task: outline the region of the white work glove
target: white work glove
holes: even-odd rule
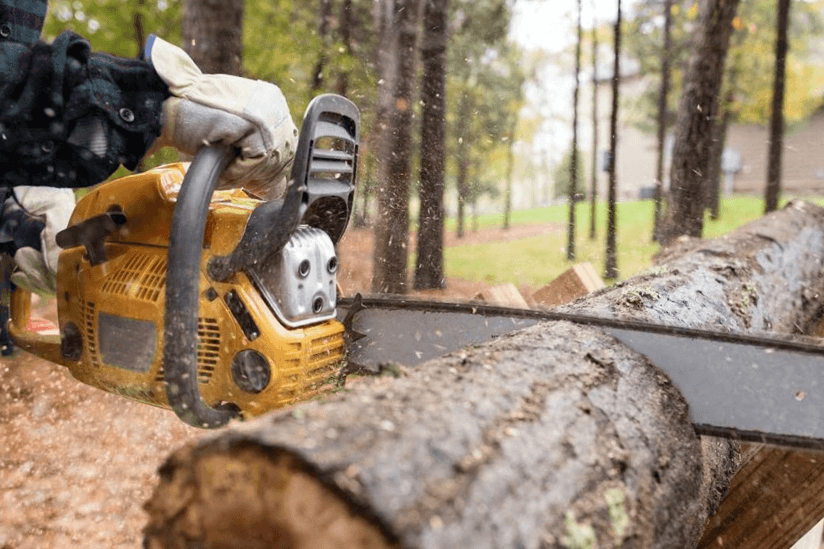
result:
[[[168,84],[172,96],[163,103],[163,132],[153,147],[172,146],[184,153],[193,155],[205,144],[226,143],[240,149],[240,156],[225,170],[219,188],[243,187],[265,198],[276,198],[285,192],[289,168],[293,160],[298,133],[281,90],[271,83],[228,75],[205,75],[182,49],[153,36],[146,48],[146,56],[162,80]]]
[[[60,249],[56,242],[56,234],[66,228],[75,205],[75,198],[72,189],[32,186],[20,186],[13,188],[19,204],[30,214],[44,220],[45,226],[40,235],[41,251],[28,247],[19,248],[15,254],[14,259],[18,269],[11,275],[11,280],[16,286],[45,297],[53,295],[56,290],[56,274]]]

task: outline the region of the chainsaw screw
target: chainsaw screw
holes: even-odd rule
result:
[[[311,269],[311,265],[309,260],[303,260],[299,265],[298,269],[298,273],[301,278],[306,278],[309,274]]]
[[[338,262],[336,257],[331,257],[333,258],[330,258],[327,264],[327,269],[330,274],[334,274],[336,271],[338,266]]]

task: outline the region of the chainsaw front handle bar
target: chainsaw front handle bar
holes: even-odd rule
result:
[[[212,195],[225,168],[235,158],[235,151],[229,146],[207,146],[202,148],[189,167],[180,189],[172,220],[167,268],[163,364],[167,398],[170,406],[180,419],[192,426],[203,428],[219,428],[239,414],[235,407],[211,407],[202,400],[197,379],[197,360],[200,266],[207,215]]]

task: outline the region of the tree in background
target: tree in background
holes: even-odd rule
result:
[[[184,0],[182,28],[183,47],[203,72],[210,74],[227,74],[238,75],[242,74],[244,0]]]
[[[320,90],[323,83],[324,73],[324,69],[328,59],[327,54],[329,47],[329,30],[332,14],[332,0],[319,0],[318,15],[318,29],[317,34],[320,44],[320,49],[317,55],[317,60],[312,75],[310,88],[311,92],[315,93]]]
[[[775,46],[775,64],[770,129],[767,182],[765,193],[765,213],[777,210],[781,189],[781,176],[784,121],[785,70],[788,45],[787,33],[789,22],[790,0],[778,0],[777,7],[777,36]]]
[[[569,208],[567,234],[568,232],[566,256],[570,262],[576,258],[575,237],[576,221],[575,217],[576,203],[576,195],[578,191],[578,111],[578,101],[580,81],[580,68],[582,37],[582,26],[581,17],[582,11],[581,0],[577,0],[577,39],[575,53],[575,84],[573,94],[573,130],[570,167]]]
[[[672,0],[664,0],[664,15],[663,48],[661,54],[661,79],[658,103],[657,144],[657,155],[654,194],[654,209],[653,240],[658,240],[661,222],[665,147],[665,142],[667,125],[668,99],[670,87],[670,59],[672,47],[671,29],[672,15]]]
[[[589,236],[590,240],[596,240],[596,217],[598,170],[598,76],[597,68],[598,56],[598,30],[597,20],[593,17],[592,40],[592,52],[591,56],[592,66],[592,143],[591,166],[590,205],[590,219]],[[595,4],[593,0],[592,4],[593,14],[595,13]]]
[[[477,174],[488,169],[489,158],[500,149],[501,144],[507,145],[507,136],[513,125],[512,116],[516,116],[522,102],[523,73],[519,66],[520,53],[507,42],[509,23],[511,15],[507,0],[453,0],[451,19],[456,23],[448,51],[450,74],[448,89],[448,112],[451,122],[450,141],[453,145],[458,195],[457,218],[457,235],[462,238],[465,230],[465,210],[472,185],[477,184]],[[487,164],[482,170],[478,165],[479,161]]]
[[[381,0],[381,50],[388,52],[380,61],[379,119],[384,126],[380,130],[380,147],[377,152],[379,161],[379,180],[383,183],[377,188],[378,216],[375,231],[372,290],[379,293],[405,294],[407,290],[406,272],[407,268],[409,211],[409,190],[411,170],[412,146],[413,95],[418,19],[418,0]]]
[[[444,230],[444,195],[446,116],[446,86],[449,0],[424,0],[424,28],[421,46],[421,55],[423,70],[421,81],[421,93],[422,113],[420,155],[420,206],[414,288],[419,289],[444,288],[443,250]]]
[[[564,154],[552,171],[554,185],[553,198],[570,197],[572,186],[572,172],[573,152],[571,147]],[[583,160],[580,155],[575,155],[577,166],[577,173],[583,172],[584,168]],[[581,197],[577,194],[576,199]]]
[[[739,0],[708,0],[701,4],[698,26],[693,45],[692,55],[685,78],[676,125],[670,181],[671,181],[669,210],[662,237],[664,244],[681,235],[702,237],[705,202],[704,197],[705,180],[709,171],[709,161],[712,127],[718,112],[719,96],[727,51],[733,23]]]
[[[622,12],[621,7],[621,0],[617,1],[617,15],[614,30],[614,51],[612,85],[612,101],[610,119],[610,132],[608,201],[607,210],[607,226],[605,272],[605,279],[613,280],[618,277],[616,232],[617,226],[616,195],[617,187],[616,171],[617,137],[617,124],[619,97],[621,38]]]

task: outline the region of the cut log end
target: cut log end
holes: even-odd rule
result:
[[[149,549],[188,549],[193,546],[226,549],[328,549],[344,547],[355,549],[388,549],[400,547],[390,534],[373,520],[355,512],[343,493],[324,483],[295,455],[286,451],[274,451],[241,444],[199,450],[191,446],[181,449],[169,459],[160,472],[163,480],[144,507],[149,517],[149,524],[145,530],[145,546]]]

